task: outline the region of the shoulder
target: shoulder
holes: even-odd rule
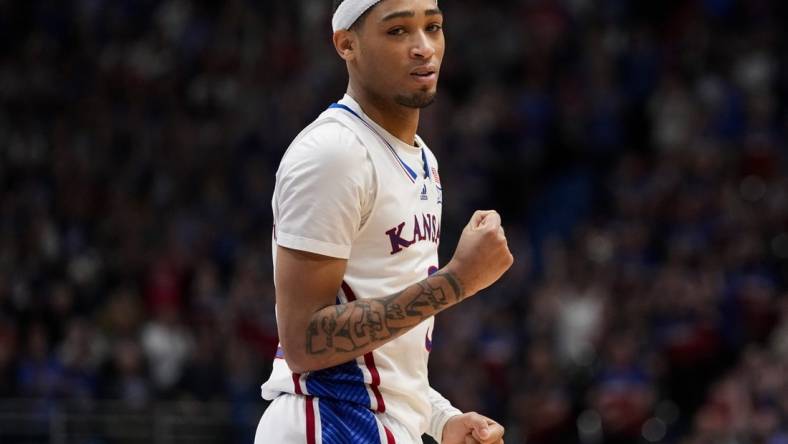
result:
[[[282,160],[282,166],[294,166],[306,164],[312,164],[332,168],[353,167],[365,162],[367,151],[356,131],[344,123],[334,119],[319,119],[303,131],[291,144]]]

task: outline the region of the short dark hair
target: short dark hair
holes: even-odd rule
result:
[[[356,30],[361,25],[368,14],[372,9],[374,9],[377,4],[375,4],[366,11],[351,25],[350,30]],[[345,0],[332,0],[333,7],[332,12],[336,12],[338,8],[343,2]]]

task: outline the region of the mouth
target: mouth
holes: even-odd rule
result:
[[[426,65],[427,66],[422,66],[412,70],[410,74],[413,79],[421,83],[429,83],[434,82],[437,78],[437,70],[434,66]]]

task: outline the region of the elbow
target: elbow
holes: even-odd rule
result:
[[[294,373],[302,374],[311,371],[310,366],[303,361],[304,360],[289,358],[291,357],[286,357],[285,360],[287,364],[289,369]]]
[[[284,359],[289,369],[294,373],[304,373],[321,369],[318,362],[313,358],[307,355],[304,350],[299,350],[296,348],[283,346],[284,352]]]
[[[324,347],[316,349],[310,348],[309,339],[304,340],[305,333],[307,326],[298,325],[291,322],[289,325],[290,329],[280,327],[280,344],[282,348],[284,359],[290,370],[295,373],[304,373],[323,369],[331,365],[332,357],[328,348]]]
[[[291,359],[285,358],[286,362],[290,370],[294,373],[302,374],[305,373],[320,370],[326,368],[326,366],[316,360],[312,359]]]

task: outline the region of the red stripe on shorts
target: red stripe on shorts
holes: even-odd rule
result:
[[[299,395],[303,395],[304,394],[302,390],[300,382],[300,378],[301,374],[297,373],[293,373],[292,376],[294,387],[295,393]]]
[[[316,444],[316,425],[315,414],[312,395],[306,398],[306,432],[307,444]]]

